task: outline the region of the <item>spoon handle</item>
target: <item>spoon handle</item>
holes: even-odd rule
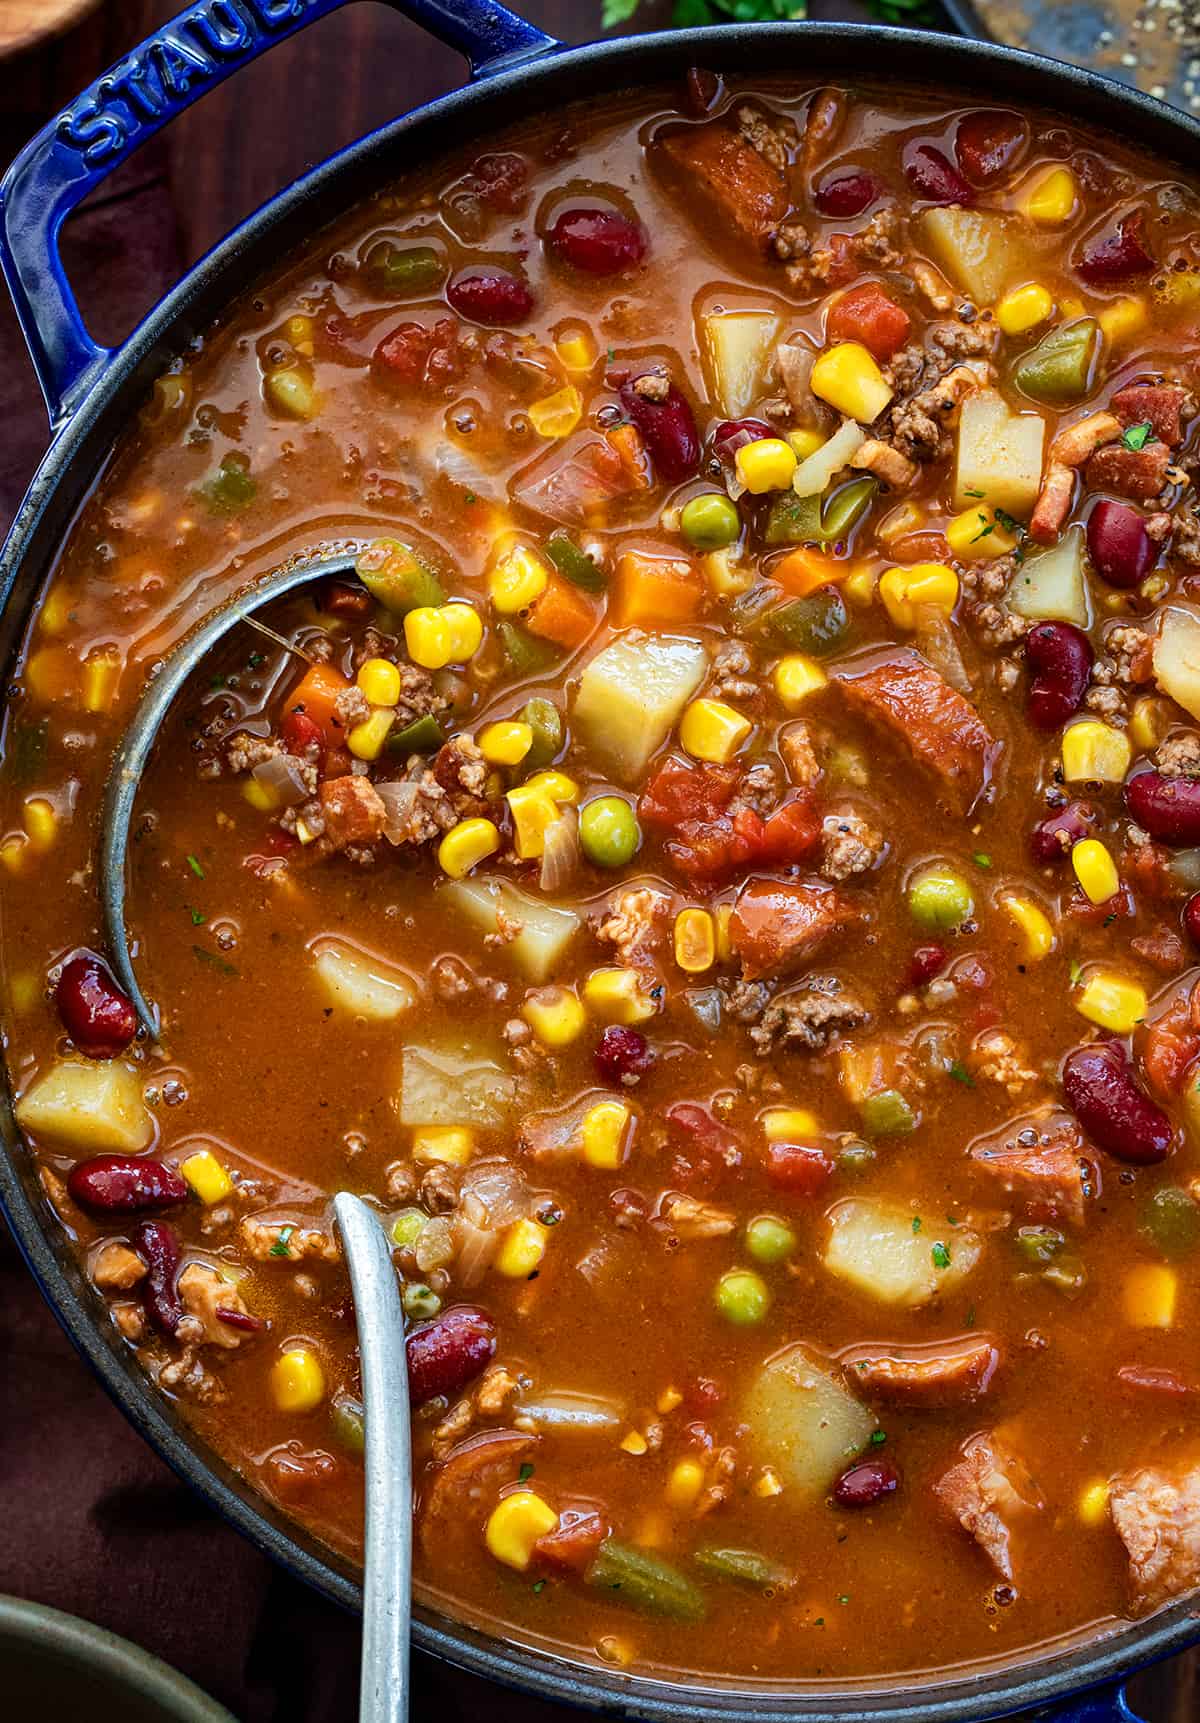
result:
[[[363,1631],[359,1723],[406,1723],[409,1713],[409,1650],[411,1606],[412,1486],[410,1411],[403,1313],[388,1240],[379,1219],[367,1205],[349,1192],[338,1192],[333,1202],[350,1273],[360,1347],[365,1429],[366,1538],[365,1543]]]

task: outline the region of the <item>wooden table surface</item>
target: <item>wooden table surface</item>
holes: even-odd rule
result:
[[[152,205],[175,230],[160,237],[186,266],[280,187],[349,140],[461,82],[463,62],[386,5],[362,0],[301,33],[213,92],[165,133],[161,144],[130,164],[114,197],[144,210],[147,189],[159,192]],[[179,8],[168,0],[109,0],[67,33],[0,64],[0,161],[6,161],[33,130],[114,60]],[[1151,1723],[1200,1723],[1200,1653],[1190,1653],[1139,1677],[1130,1688],[1133,1707]],[[523,0],[524,15],[563,40],[580,41],[599,35],[600,0]],[[143,291],[135,279],[121,285],[119,327],[96,323],[93,332],[108,343],[121,338],[158,294],[150,277]],[[29,373],[2,378],[4,419],[8,425],[37,398]],[[812,17],[863,17],[857,0],[811,0]],[[670,0],[643,0],[638,27],[661,27],[669,21]],[[30,430],[27,445],[4,454],[32,471],[40,433]],[[90,282],[76,283],[86,315]]]

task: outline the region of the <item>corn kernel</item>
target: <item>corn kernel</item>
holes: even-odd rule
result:
[[[729,962],[732,956],[732,947],[730,929],[733,910],[732,904],[726,903],[715,906],[713,913],[716,931],[717,959],[721,962]]]
[[[299,842],[304,845],[314,842],[320,834],[316,831],[301,817],[297,817],[295,825],[295,834]]]
[[[731,759],[754,729],[752,721],[725,703],[707,698],[700,698],[689,703],[681,720],[679,733],[681,745],[694,758],[711,763],[724,764]]]
[[[691,1507],[697,1500],[704,1486],[705,1478],[704,1468],[696,1459],[680,1460],[673,1468],[667,1481],[665,1492],[667,1502],[671,1507],[685,1509]]]
[[[673,941],[675,962],[680,969],[690,974],[701,974],[712,966],[716,955],[716,933],[713,918],[707,911],[697,908],[688,908],[679,912],[674,922]]]
[[[354,757],[366,761],[378,760],[394,722],[395,712],[393,708],[382,707],[373,709],[369,717],[349,730],[346,737],[347,748]]]
[[[997,521],[994,510],[981,506],[966,509],[951,519],[945,529],[945,536],[953,555],[961,561],[977,561],[988,560],[1009,554],[1016,548],[1017,538]]]
[[[578,783],[568,775],[556,769],[548,769],[536,773],[527,780],[525,787],[544,795],[557,804],[567,803],[574,804],[579,800],[580,791]]]
[[[1132,756],[1131,744],[1125,733],[1097,720],[1081,720],[1074,723],[1065,731],[1062,741],[1063,772],[1067,781],[1122,782],[1127,772]]]
[[[537,1540],[553,1531],[558,1523],[558,1514],[539,1496],[529,1489],[518,1489],[501,1499],[488,1518],[485,1529],[485,1544],[496,1561],[523,1572],[529,1567]]]
[[[0,863],[15,873],[22,869],[27,858],[26,853],[29,847],[29,842],[26,834],[22,832],[7,834],[0,843]]]
[[[356,682],[359,689],[374,707],[394,707],[399,699],[401,688],[401,679],[398,666],[386,659],[376,657],[365,660],[358,670]]]
[[[406,648],[412,661],[420,667],[433,670],[443,668],[452,661],[451,632],[442,608],[423,606],[410,611],[404,616],[403,623]]]
[[[762,1117],[762,1125],[768,1142],[795,1142],[814,1134],[819,1130],[819,1122],[815,1114],[804,1108],[777,1107],[769,1109]]]
[[[1078,188],[1073,174],[1065,167],[1060,166],[1052,169],[1033,184],[1026,192],[1020,202],[1020,207],[1029,218],[1040,225],[1060,225],[1068,221],[1074,213],[1078,199]]]
[[[800,462],[817,451],[827,440],[822,433],[814,429],[797,429],[786,433],[786,441]]]
[[[77,662],[74,655],[67,647],[60,645],[41,646],[25,662],[23,680],[26,689],[38,702],[49,702],[65,698],[76,686]]]
[[[683,1401],[683,1395],[676,1387],[670,1386],[660,1394],[656,1403],[656,1409],[659,1414],[665,1416],[679,1407]]]
[[[1111,971],[1097,970],[1087,978],[1075,1002],[1076,1009],[1090,1022],[1118,1034],[1130,1034],[1144,1020],[1147,1007],[1146,994],[1140,986]]]
[[[503,615],[514,615],[528,608],[547,589],[550,572],[545,562],[531,550],[519,544],[512,547],[495,566],[488,578],[489,595],[494,608]]]
[[[911,502],[904,502],[891,509],[876,526],[875,537],[879,542],[886,545],[921,529],[925,520],[925,515],[919,507]]]
[[[605,1662],[616,1667],[626,1668],[632,1665],[637,1655],[636,1647],[626,1639],[616,1635],[606,1634],[598,1639],[595,1647],[597,1655]]]
[[[1134,1327],[1167,1329],[1173,1326],[1177,1299],[1177,1276],[1173,1269],[1161,1264],[1140,1264],[1129,1270],[1123,1283],[1122,1300],[1126,1320]]]
[[[629,1430],[619,1443],[621,1450],[633,1456],[638,1457],[645,1455],[648,1450],[648,1444],[646,1438],[639,1432],[635,1430]]]
[[[749,564],[741,564],[736,559],[736,554],[730,546],[703,554],[700,560],[702,571],[711,590],[717,597],[733,597],[745,592],[755,583],[757,576],[756,570]]]
[[[311,1412],[321,1405],[325,1397],[326,1387],[324,1374],[319,1358],[309,1348],[297,1347],[283,1352],[271,1369],[270,1380],[273,1397],[277,1408],[282,1412],[291,1414]]]
[[[315,328],[313,317],[302,314],[293,314],[286,319],[284,325],[285,338],[295,351],[308,358],[313,357]]]
[[[591,1166],[605,1170],[616,1170],[623,1164],[629,1152],[632,1117],[631,1109],[622,1101],[608,1100],[595,1104],[584,1116],[581,1129],[582,1152],[584,1160]]]
[[[546,1229],[531,1217],[525,1217],[513,1223],[505,1232],[496,1260],[497,1271],[509,1279],[526,1279],[537,1269],[545,1252],[547,1237]]]
[[[472,1157],[476,1144],[475,1133],[467,1126],[422,1126],[414,1128],[412,1138],[412,1158],[421,1164],[466,1165]]]
[[[579,390],[572,384],[567,384],[562,389],[529,405],[527,412],[531,424],[538,435],[547,439],[558,439],[569,435],[577,426],[582,415],[583,403]]]
[[[460,879],[466,876],[476,865],[501,847],[501,836],[495,824],[486,818],[478,817],[458,822],[441,840],[437,851],[439,864],[451,878]]]
[[[759,1475],[752,1487],[754,1495],[762,1499],[767,1499],[777,1496],[782,1493],[783,1485],[778,1475],[773,1468],[767,1467]]]
[[[539,1041],[545,1046],[556,1048],[565,1046],[576,1040],[586,1026],[586,1016],[583,1006],[574,991],[564,986],[548,986],[536,990],[527,995],[522,1007],[522,1015]]]
[[[812,368],[810,384],[813,393],[850,419],[869,424],[881,414],[892,398],[893,391],[884,379],[878,365],[869,351],[859,343],[845,342],[828,349],[817,358]]]
[[[250,777],[242,781],[241,788],[242,797],[257,811],[268,814],[274,812],[278,806],[278,798],[267,786]]]
[[[580,326],[568,328],[555,341],[555,350],[558,358],[566,370],[578,374],[586,374],[596,362],[597,348],[589,330]]]
[[[44,797],[32,797],[25,802],[23,809],[23,822],[30,842],[36,850],[47,850],[54,841],[58,828],[58,814],[54,804]]]
[[[505,794],[513,818],[516,854],[520,860],[534,859],[542,856],[546,829],[561,817],[558,805],[545,791],[529,783],[516,786]]]
[[[916,607],[930,605],[949,616],[957,602],[959,587],[957,573],[947,565],[935,563],[919,563],[889,568],[880,578],[878,591],[890,617],[897,627],[911,630],[916,627]]]
[[[1056,938],[1053,926],[1044,912],[1032,899],[1010,894],[1001,899],[1001,905],[1016,926],[1022,937],[1026,961],[1039,961],[1055,949]]]
[[[319,398],[307,370],[297,366],[280,368],[269,372],[264,379],[264,391],[271,404],[290,417],[302,420],[309,420],[316,416],[320,406]]]
[[[583,983],[583,999],[587,1008],[602,1021],[630,1026],[648,1019],[654,1015],[657,1008],[654,999],[643,990],[641,973],[636,969],[608,967],[594,970]]]
[[[1145,300],[1139,297],[1124,296],[1103,306],[1097,313],[1097,320],[1104,336],[1110,345],[1117,345],[1141,333],[1148,321],[1148,310]]]
[[[1096,1527],[1106,1521],[1110,1491],[1108,1480],[1097,1480],[1084,1488],[1078,1499],[1077,1511],[1079,1519],[1088,1527]]]
[[[1050,316],[1054,308],[1054,299],[1045,287],[1037,283],[1030,283],[1014,289],[1004,295],[995,308],[996,321],[1005,335],[1018,335],[1036,327]]]
[[[786,656],[776,665],[773,675],[775,691],[782,705],[789,711],[797,711],[807,697],[827,684],[828,679],[824,670],[817,660],[799,653]]]
[[[72,602],[67,592],[61,584],[56,584],[45,598],[38,616],[38,626],[41,633],[52,636],[60,634],[65,630],[70,619]]]
[[[512,720],[500,720],[488,724],[480,732],[477,738],[478,745],[484,758],[489,764],[511,766],[519,764],[529,752],[533,742],[533,732],[531,726],[523,722]]]
[[[1120,887],[1120,879],[1113,859],[1104,844],[1098,840],[1088,838],[1075,843],[1071,852],[1072,867],[1079,884],[1092,904],[1101,904],[1113,897]]]
[[[739,448],[735,455],[735,465],[738,477],[747,490],[755,495],[788,488],[798,465],[796,453],[782,438],[759,438]]]
[[[209,1149],[201,1149],[186,1157],[179,1165],[179,1172],[203,1204],[210,1206],[223,1200],[231,1194],[234,1188],[233,1182],[220,1160]]]
[[[1128,732],[1135,749],[1147,752],[1155,748],[1164,739],[1171,725],[1171,712],[1166,702],[1153,696],[1142,696],[1135,702],[1131,712]]]
[[[867,608],[874,602],[877,586],[877,572],[871,561],[859,561],[841,584],[841,590],[847,599],[860,608]]]
[[[483,622],[473,606],[463,601],[452,601],[441,608],[440,614],[448,630],[449,663],[464,663],[471,658],[480,646],[483,636]]]
[[[23,971],[11,976],[9,982],[9,993],[13,1012],[19,1015],[29,1014],[42,1002],[44,995],[44,982],[40,976],[31,971]]]
[[[116,694],[123,667],[123,657],[115,647],[106,647],[94,651],[85,659],[82,670],[81,696],[84,710],[99,715],[110,710]]]

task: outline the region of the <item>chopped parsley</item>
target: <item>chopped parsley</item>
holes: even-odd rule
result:
[[[533,1583],[532,1590],[535,1595],[540,1595],[544,1588],[546,1583],[545,1579],[539,1579]]]
[[[913,1234],[915,1235],[920,1233],[922,1226],[922,1221],[920,1216],[913,1216],[911,1225]]]
[[[469,506],[473,505],[478,501],[476,494],[471,491],[466,491],[464,499],[465,503]]]
[[[204,913],[193,907],[188,906],[191,922],[193,926],[201,926],[206,924],[206,917]]]
[[[518,1475],[518,1482],[522,1484],[526,1483],[534,1474],[534,1463],[526,1461],[521,1464]]]
[[[231,977],[237,977],[239,972],[234,965],[207,948],[195,943],[192,950],[197,959],[209,965],[217,970],[222,974]]]
[[[973,1329],[976,1322],[976,1311],[973,1305],[968,1308],[965,1319],[965,1327],[969,1329]]]
[[[203,867],[194,854],[188,854],[186,858],[187,864],[196,877],[202,880],[206,877]]]
[[[1076,960],[1072,958],[1069,968],[1070,985],[1077,986],[1082,978],[1083,973],[1081,964]]]
[[[251,653],[247,661],[247,670],[254,670],[260,667],[265,661],[265,654],[256,651]]]
[[[1008,512],[1002,508],[996,507],[993,511],[997,523],[1008,533],[1020,539],[1024,537],[1025,527]]]
[[[840,1594],[837,1599],[839,1605],[848,1605],[850,1598],[849,1594]]]
[[[932,1245],[931,1256],[934,1267],[940,1270],[950,1267],[951,1255],[949,1247],[941,1240]]]
[[[979,514],[979,519],[983,524],[980,531],[976,533],[970,542],[974,544],[985,538],[995,530],[995,521],[988,521],[986,514],[981,510]]]
[[[949,1067],[948,1073],[953,1080],[968,1088],[975,1088],[975,1081],[961,1060],[955,1059]]]
[[[1143,450],[1147,444],[1156,440],[1153,435],[1153,425],[1148,421],[1127,427],[1124,431],[1122,437],[1122,443],[1128,449],[1135,452]]]
[[[876,1447],[884,1445],[887,1440],[887,1435],[885,1431],[881,1429],[876,1429],[871,1434],[869,1439],[870,1445]]]
[[[294,1226],[289,1224],[281,1228],[278,1239],[270,1247],[269,1255],[273,1257],[286,1257],[290,1254],[289,1249],[289,1242],[295,1230]]]
[[[967,489],[964,494],[969,497],[977,499],[982,499],[986,494],[983,490],[975,489]]]
[[[974,852],[973,859],[976,865],[982,869],[990,869],[993,865],[992,856],[985,852]]]

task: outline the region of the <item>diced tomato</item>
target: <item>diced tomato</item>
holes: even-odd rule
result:
[[[761,824],[756,860],[768,865],[797,862],[806,858],[815,847],[821,832],[821,823],[808,796],[802,793],[794,796],[771,813]]]
[[[861,270],[851,234],[835,233],[828,238],[827,247],[830,257],[825,272],[825,284],[832,289],[848,285]]]
[[[1152,1091],[1161,1099],[1170,1100],[1180,1093],[1187,1068],[1200,1054],[1200,983],[1187,992],[1180,994],[1160,1017],[1140,1031],[1138,1052],[1141,1068]]]
[[[891,359],[908,338],[911,322],[907,313],[874,282],[853,289],[837,300],[829,312],[827,322],[827,335],[830,340],[860,342],[882,364]]]
[[[590,1564],[600,1545],[609,1534],[610,1527],[597,1511],[582,1509],[566,1509],[562,1513],[554,1530],[538,1538],[533,1549],[534,1560],[565,1572],[583,1573]]]
[[[1072,919],[1088,926],[1109,926],[1114,919],[1131,919],[1136,913],[1136,905],[1128,884],[1122,882],[1118,892],[1100,904],[1093,904],[1080,890],[1076,890],[1065,906],[1066,912]]]
[[[442,318],[430,327],[411,320],[399,324],[382,339],[375,350],[373,361],[377,373],[394,384],[408,388],[439,390],[446,384],[462,377],[467,368],[468,358],[460,342],[458,322],[451,318]]]
[[[646,787],[639,801],[638,811],[642,822],[669,828],[680,826],[685,821],[712,820],[728,806],[737,784],[739,775],[736,767],[695,765],[671,756],[664,761]]]
[[[708,1159],[721,1162],[728,1166],[738,1166],[741,1161],[741,1150],[736,1136],[712,1116],[708,1109],[698,1103],[690,1102],[678,1102],[671,1106],[666,1113],[666,1121],[673,1140],[688,1149],[693,1150]]]
[[[311,745],[317,745],[323,752],[325,748],[325,735],[320,725],[304,711],[288,711],[282,720],[279,731],[280,739],[285,749],[292,755],[302,756]]]
[[[834,1171],[834,1164],[831,1158],[817,1146],[786,1142],[773,1142],[768,1146],[767,1165],[768,1178],[773,1185],[803,1195],[814,1195],[823,1188]]]

